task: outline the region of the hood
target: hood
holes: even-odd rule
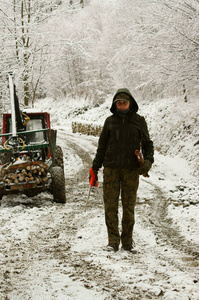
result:
[[[130,92],[127,88],[121,88],[123,89],[118,89],[116,93],[113,98],[112,106],[111,106],[110,110],[113,114],[116,110],[116,103],[114,103],[114,101],[117,95],[121,93],[124,93],[128,95],[129,97],[130,95],[130,111],[137,112],[139,108],[137,103]]]

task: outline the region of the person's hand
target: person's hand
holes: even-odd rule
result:
[[[98,181],[98,171],[92,169],[93,173],[94,173],[95,179],[93,183],[94,188],[95,187]],[[91,181],[91,173],[89,170],[89,184]]]
[[[152,165],[150,161],[148,160],[144,160],[144,162],[143,166],[141,166],[138,170],[138,174],[141,175],[145,175],[143,176],[147,175],[147,174],[150,169]]]

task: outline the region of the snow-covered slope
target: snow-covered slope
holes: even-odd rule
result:
[[[196,98],[189,101],[191,102],[185,103],[181,98],[174,98],[170,99],[163,99],[154,101],[138,103],[140,108],[139,113],[146,118],[152,140],[154,141],[155,149],[162,154],[167,155],[176,159],[176,161],[180,158],[184,159],[189,165],[189,172],[195,176],[199,175],[199,144],[195,145],[199,140],[199,125],[198,121],[199,117],[199,103]],[[78,99],[79,100],[61,99],[57,100],[49,99],[44,99],[36,102],[35,107],[39,109],[48,110],[51,114],[51,120],[56,127],[65,127],[68,131],[72,131],[71,122],[74,121],[92,123],[103,125],[105,118],[111,114],[110,109],[112,100],[110,97],[103,105],[93,108],[89,107],[89,103],[84,100]]]

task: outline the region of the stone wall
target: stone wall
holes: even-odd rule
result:
[[[80,133],[86,135],[88,135],[99,136],[102,130],[102,127],[100,125],[85,123],[76,122],[72,122],[72,132],[75,133]]]

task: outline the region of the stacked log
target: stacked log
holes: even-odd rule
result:
[[[37,184],[35,185],[38,185],[47,181],[47,174],[48,166],[42,162],[36,161],[38,162],[30,162],[13,165],[10,166],[6,168],[3,168],[1,172],[1,181],[2,181],[7,185],[14,184],[18,184],[31,183],[33,182]]]
[[[99,136],[102,130],[102,127],[100,125],[92,124],[82,123],[76,122],[72,122],[72,132],[75,133],[80,133],[86,135],[88,135]]]

